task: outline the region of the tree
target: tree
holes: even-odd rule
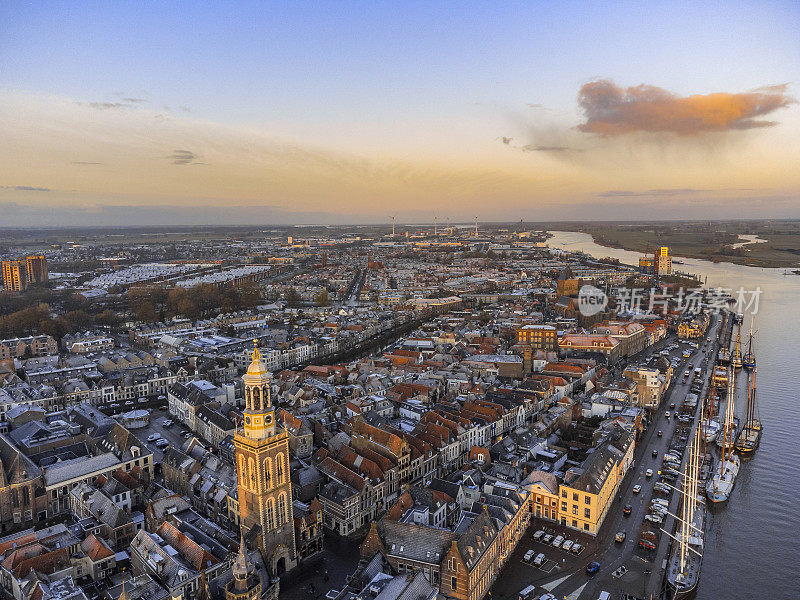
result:
[[[315,301],[318,306],[327,306],[330,304],[329,299],[329,295],[327,290],[323,290],[315,296]]]
[[[157,318],[157,313],[154,304],[151,302],[146,300],[139,303],[136,311],[137,319],[141,321],[148,322],[155,322]]]
[[[284,298],[289,306],[294,307],[298,305],[300,301],[300,295],[294,287],[290,287],[285,291]]]

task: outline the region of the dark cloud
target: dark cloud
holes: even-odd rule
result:
[[[197,161],[198,155],[192,151],[186,150],[176,150],[166,158],[172,159],[172,163],[176,165],[193,165],[206,164]]]
[[[613,136],[636,132],[667,132],[682,135],[694,135],[705,132],[754,129],[773,126],[778,122],[760,119],[797,101],[787,93],[787,85],[770,86],[743,93],[715,93],[704,95],[700,94],[682,97],[656,86],[644,85],[622,88],[607,79],[585,83],[579,91],[578,100],[587,120],[577,127],[582,132]]]
[[[18,185],[16,186],[0,186],[0,188],[5,189],[19,191],[46,192],[53,191],[49,188],[43,187],[28,186]]]
[[[122,98],[122,102],[129,104],[140,104],[146,102],[146,100],[141,98],[129,97]]]

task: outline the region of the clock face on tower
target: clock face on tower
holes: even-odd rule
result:
[[[265,415],[264,420],[266,425],[269,425],[272,421],[272,416],[270,415]]]

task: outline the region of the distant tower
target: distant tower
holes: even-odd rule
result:
[[[434,214],[434,236],[437,236],[437,218]]]
[[[327,251],[323,251],[322,254],[321,260],[321,264],[322,268],[328,267],[327,266]]]
[[[270,375],[256,345],[252,354],[252,362],[243,378],[245,399],[244,422],[243,428],[237,429],[234,439],[238,484],[237,489],[241,532],[244,538],[257,542],[270,574],[275,577],[297,566],[297,559],[294,534],[292,494],[289,465],[289,450],[287,432],[282,428],[276,428],[274,409],[271,404]]]
[[[395,216],[392,216],[392,236],[394,239],[395,235]]]
[[[477,238],[478,234],[478,218],[476,215],[475,220],[475,235]]]
[[[225,594],[226,600],[255,600],[261,598],[262,584],[260,576],[253,571],[253,566],[247,558],[245,542],[242,536],[239,551],[233,563],[232,567],[233,579],[226,584],[225,589]]]

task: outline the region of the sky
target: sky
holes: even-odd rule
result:
[[[800,3],[794,2],[349,2],[20,2],[0,2],[0,226],[361,223],[473,221],[609,220],[743,218],[800,218]]]

